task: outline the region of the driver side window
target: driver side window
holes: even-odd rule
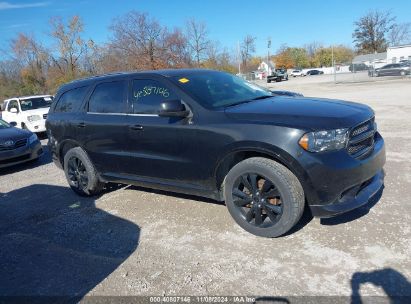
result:
[[[167,100],[174,100],[179,99],[177,95],[166,85],[158,81],[154,80],[150,80],[133,80],[131,102],[132,100],[132,109],[134,114],[158,114],[160,109],[160,104]]]
[[[18,102],[15,100],[13,100],[9,102],[7,110],[9,113],[13,107],[14,108],[18,111],[19,111]]]

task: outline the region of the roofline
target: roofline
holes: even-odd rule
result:
[[[395,49],[400,48],[411,47],[411,44],[407,44],[405,45],[401,45],[388,47],[388,49]]]
[[[11,97],[4,100],[4,101],[8,101],[13,99],[17,99],[22,100],[31,98],[46,97],[53,97],[53,95],[49,94],[45,94],[43,95],[35,95],[19,96]]]

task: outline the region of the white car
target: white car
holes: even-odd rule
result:
[[[27,129],[34,133],[45,132],[46,130],[45,123],[50,106],[53,100],[53,95],[35,95],[37,96],[16,97],[5,100],[3,106],[2,119],[9,123],[11,123],[17,127],[23,129]]]
[[[289,74],[294,77],[301,76],[305,76],[305,72],[304,74],[302,70],[294,70]]]

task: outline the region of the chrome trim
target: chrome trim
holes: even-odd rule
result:
[[[143,116],[150,117],[161,117],[157,114],[139,114],[121,113],[108,113],[90,112],[86,112],[87,114],[100,115],[111,115],[128,116]]]

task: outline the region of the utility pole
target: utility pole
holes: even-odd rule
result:
[[[336,74],[335,63],[334,58],[333,45],[331,46],[332,52],[332,63],[334,78],[334,83],[336,83]]]
[[[237,48],[238,64],[238,72],[241,77],[241,60],[240,47],[240,43],[238,40]]]
[[[270,55],[271,41],[271,37],[268,37],[267,42],[267,68],[268,66],[267,71],[267,75],[269,71],[268,72],[270,60]]]

